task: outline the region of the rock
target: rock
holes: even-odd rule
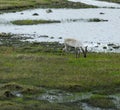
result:
[[[106,45],[109,45],[107,46],[114,48],[115,49],[119,49],[120,47],[120,46],[112,43]]]
[[[33,16],[38,16],[39,14],[38,13],[34,13]]]
[[[25,13],[20,13],[22,15]]]
[[[120,46],[113,46],[114,49],[119,49],[120,47]]]
[[[13,97],[14,95],[9,91],[5,91],[4,96],[10,98],[8,97]]]
[[[46,35],[40,35],[40,37],[48,38],[48,36]]]
[[[50,37],[50,39],[54,39],[54,37]]]
[[[99,45],[102,44],[98,42],[97,44]]]
[[[62,37],[57,38],[60,39],[62,39]]]
[[[105,47],[104,45],[103,49],[107,49],[106,45]]]
[[[51,9],[47,9],[46,12],[47,13],[51,13],[53,11]]]
[[[116,45],[112,43],[110,43],[106,45],[110,46],[114,46]]]
[[[100,14],[104,14],[106,13],[100,12]]]

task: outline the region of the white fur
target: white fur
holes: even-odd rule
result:
[[[64,39],[64,43],[65,47],[63,49],[64,51],[68,51],[69,47],[74,47],[76,52],[76,56],[77,58],[80,53],[80,51],[82,51],[84,55],[84,57],[86,57],[87,49],[87,47],[84,47],[82,43],[79,41],[75,39],[67,38],[68,39]]]

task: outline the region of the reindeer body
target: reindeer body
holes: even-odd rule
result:
[[[75,39],[72,39],[68,38],[64,40],[64,44],[65,46],[63,50],[65,51],[69,51],[69,47],[74,47],[75,49],[76,58],[79,57],[80,57],[80,53],[82,50],[84,57],[86,57],[87,49],[87,47],[84,47],[81,42]]]

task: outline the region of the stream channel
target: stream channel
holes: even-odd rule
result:
[[[89,99],[91,97],[95,95],[94,92],[68,92],[63,90],[57,89],[53,89],[43,88],[45,92],[43,93],[42,93],[35,95],[31,96],[31,100],[34,100],[32,99],[36,100],[47,101],[51,103],[63,104],[64,105],[70,106],[74,106],[81,110],[81,109],[84,110],[119,110],[120,108],[120,94],[106,95],[105,97],[111,100],[113,100],[111,101],[115,104],[115,108],[104,108],[96,107],[91,105],[86,102],[83,102],[83,100]],[[15,96],[21,98],[25,97],[24,98],[27,96],[24,96],[21,92],[17,91],[12,91],[14,92],[10,92]]]

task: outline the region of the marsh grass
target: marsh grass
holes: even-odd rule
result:
[[[22,43],[17,41],[18,45],[12,45],[15,43],[11,43],[8,46],[4,44],[0,46],[0,102],[0,110],[19,110],[20,107],[23,110],[29,109],[32,110],[40,110],[38,109],[46,110],[50,110],[54,108],[56,110],[81,110],[81,107],[69,106],[69,104],[58,104],[50,103],[46,101],[41,101],[35,100],[35,96],[44,92],[44,90],[40,87],[53,89],[57,89],[74,92],[86,92],[90,91],[91,92],[98,91],[97,94],[116,93],[120,92],[119,86],[120,84],[120,67],[119,69],[120,61],[120,53],[88,53],[87,59],[82,57],[76,59],[73,53],[66,54],[62,52],[63,45],[56,42],[52,43],[45,42],[39,43]],[[24,97],[17,97],[10,93],[13,91],[18,91],[23,94]],[[104,102],[104,99],[100,99],[100,103]],[[99,99],[93,99],[94,101]]]
[[[0,110],[73,110],[74,108],[75,107],[71,107],[57,104],[53,103],[55,104],[48,103],[50,102],[43,101],[39,101],[31,100],[33,101],[26,100],[22,100],[19,98],[14,99],[14,100],[10,102],[11,101],[0,101]],[[81,110],[79,107],[77,110]]]
[[[14,20],[16,21],[11,21],[12,24],[19,25],[30,25],[41,24],[54,23],[60,23],[60,21],[54,20]]]
[[[84,99],[83,102],[85,102],[92,106],[97,107],[99,107],[104,109],[108,108],[107,109],[109,108],[110,109],[116,109],[115,105],[111,98],[110,98],[106,96],[96,95],[92,95],[94,96],[90,96],[92,97],[88,99]]]
[[[1,83],[14,81],[21,84],[37,86],[42,86],[54,88],[67,89],[73,91],[79,91],[101,89],[116,87],[120,84],[120,71],[119,67],[120,63],[119,61],[120,59],[120,55],[116,53],[88,53],[88,57],[86,59],[82,58],[76,59],[73,54],[66,55],[62,54],[60,50],[59,49],[54,52],[54,48],[50,47],[51,46],[44,47],[42,43],[42,45],[32,45],[30,44],[29,46],[16,48],[6,47],[1,47],[0,50],[1,50],[0,57],[1,61],[0,62],[1,65],[0,70],[1,72],[0,77],[0,81]],[[47,51],[43,51],[47,49],[49,49]]]
[[[94,19],[89,19],[88,22],[107,22],[108,20],[101,19],[97,18],[92,18]]]
[[[88,5],[81,3],[76,3],[65,0],[18,0],[20,1],[12,0],[1,0],[0,3],[0,10],[8,12],[8,11],[12,11],[14,12],[18,10],[21,10],[31,8],[91,8],[89,7],[93,8],[92,7],[94,8],[95,6]]]

